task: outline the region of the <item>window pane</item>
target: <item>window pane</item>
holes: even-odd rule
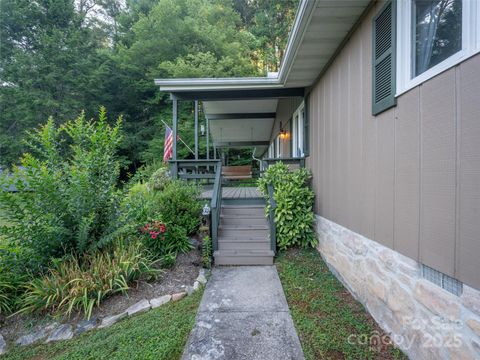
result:
[[[413,12],[414,60],[413,77],[417,76],[461,50],[462,46],[462,0],[413,0]]]

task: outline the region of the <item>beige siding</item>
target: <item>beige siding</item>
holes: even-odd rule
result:
[[[395,215],[394,232],[394,247],[400,252],[418,261],[419,237],[419,224],[420,204],[419,200],[420,188],[420,115],[419,89],[417,87],[398,99],[398,105],[396,110],[395,131],[395,192],[394,211]]]
[[[451,276],[454,272],[455,214],[455,159],[456,155],[455,146],[456,139],[455,132],[455,68],[450,70],[432,79],[421,86],[420,91],[421,159],[420,220],[420,261]]]
[[[371,19],[381,5],[377,5],[363,22],[326,72],[312,88],[310,94],[311,140],[311,155],[307,162],[314,175],[313,186],[316,193],[315,206],[317,213],[350,229],[480,289],[480,157],[480,54],[470,59],[400,96],[396,106],[374,118],[371,114]]]
[[[458,139],[457,148],[458,152],[457,175],[458,182],[457,189],[457,232],[456,273],[464,282],[478,285],[480,276],[480,69],[480,55],[465,62],[458,68],[457,85],[456,91],[458,95],[457,108]]]

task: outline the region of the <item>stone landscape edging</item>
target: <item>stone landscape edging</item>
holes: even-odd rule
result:
[[[148,300],[143,299],[132,305],[122,312],[116,314],[112,314],[101,318],[85,319],[80,321],[75,325],[68,323],[59,324],[57,323],[51,323],[34,332],[22,335],[15,341],[15,346],[25,346],[33,344],[43,340],[47,343],[71,339],[76,336],[91,330],[107,328],[113,325],[123,319],[137,315],[157,308],[172,301],[177,301],[187,296],[191,295],[207,283],[209,270],[200,267],[199,273],[192,286],[184,285],[185,291],[172,294],[168,294]],[[8,352],[7,344],[2,335],[0,333],[0,356]]]

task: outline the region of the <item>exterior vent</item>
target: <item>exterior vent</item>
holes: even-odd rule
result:
[[[422,277],[431,282],[435,284],[445,290],[455,295],[460,296],[463,291],[463,283],[447,275],[427,266],[422,263]]]
[[[395,34],[396,24],[396,16],[395,5],[397,4],[390,0],[373,19],[373,57],[372,61],[373,67],[373,75],[372,114],[376,115],[396,105],[395,90],[395,82],[396,62],[395,58],[396,38]]]

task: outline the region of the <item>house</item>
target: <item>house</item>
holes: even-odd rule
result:
[[[300,3],[280,71],[276,76],[261,78],[194,79],[156,79],[161,90],[171,93],[175,109],[177,101],[202,100],[214,146],[254,146],[256,158],[302,158],[312,173],[320,253],[331,269],[385,330],[391,334],[393,341],[413,359],[480,359],[480,54],[480,2],[467,0],[396,1],[342,0],[304,0]]]

